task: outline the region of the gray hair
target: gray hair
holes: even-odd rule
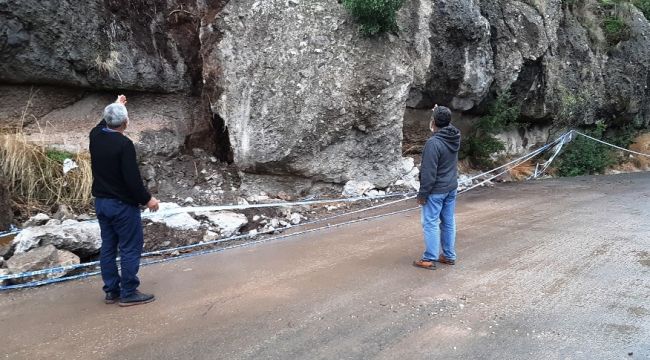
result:
[[[113,103],[105,107],[103,114],[103,120],[107,122],[108,127],[115,128],[119,127],[123,124],[128,121],[128,112],[126,108],[123,104],[117,103]]]

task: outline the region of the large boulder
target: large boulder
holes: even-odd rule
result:
[[[80,260],[78,256],[70,252],[58,249],[52,245],[47,245],[22,253],[13,255],[6,263],[7,269],[9,273],[14,274],[39,270],[52,267],[66,266],[79,264]],[[67,272],[55,272],[57,273],[38,275],[17,279],[13,279],[12,282],[17,283],[22,283],[50,278],[56,278],[64,276]]]
[[[210,94],[214,94],[212,110],[227,126],[235,162],[243,172],[294,176],[339,183],[352,179],[367,180],[384,187],[396,177],[401,159],[401,121],[413,76],[413,63],[408,42],[392,35],[366,39],[359,33],[357,25],[338,2],[322,2],[271,0],[265,1],[243,0],[229,2],[213,21],[207,21],[202,30],[204,77]]]
[[[53,245],[58,248],[72,252],[82,257],[86,257],[94,255],[98,253],[101,246],[101,238],[99,224],[96,222],[78,222],[74,220],[66,220],[60,225],[47,225],[27,228],[20,232],[13,241],[14,250],[16,254],[24,253],[38,247],[42,247],[48,245]]]

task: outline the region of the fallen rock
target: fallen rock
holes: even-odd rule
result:
[[[458,178],[458,182],[459,190],[470,187],[473,183],[470,176],[464,174],[460,174]]]
[[[75,219],[75,216],[71,209],[66,205],[59,205],[58,208],[57,212],[53,215],[53,219],[54,219],[62,221],[66,220]]]
[[[15,248],[15,254],[25,253],[35,248],[49,245],[53,245],[58,248],[72,252],[82,257],[86,257],[94,255],[98,253],[101,246],[101,240],[99,224],[95,222],[78,222],[74,220],[66,220],[61,225],[30,227],[25,229],[15,237],[12,243]]]
[[[402,164],[401,162],[402,168],[402,173],[405,174],[409,174],[411,171],[415,166],[414,159],[410,157],[407,157],[402,159]]]
[[[43,213],[39,213],[36,215],[31,217],[23,224],[23,228],[27,228],[29,227],[45,225],[50,219],[51,218],[47,215]]]
[[[280,220],[275,218],[274,218],[270,220],[269,225],[271,227],[275,229],[279,227],[280,225]]]
[[[300,214],[296,213],[292,213],[290,216],[290,223],[293,225],[297,225],[301,222],[302,218],[302,217]]]
[[[53,265],[56,266],[66,266],[78,264],[80,263],[80,259],[78,256],[71,252],[65,250],[61,250],[57,249],[58,259],[58,265]]]
[[[67,251],[61,250],[52,245],[47,245],[24,253],[16,254],[7,261],[7,269],[9,273],[14,274],[25,272],[34,271],[52,267],[65,266],[72,265],[81,263],[79,257],[74,254]],[[50,278],[58,278],[64,276],[67,272],[57,272],[57,273],[38,275],[17,279],[13,279],[12,282],[17,283],[22,283],[41,280]]]
[[[10,273],[8,269],[0,269],[0,276],[9,275]],[[5,286],[9,284],[9,280],[0,280],[0,286]]]
[[[78,216],[77,215],[76,220],[81,221],[87,221],[92,220],[92,217],[87,214],[82,214]]]
[[[13,242],[5,243],[6,242],[0,243],[0,256],[5,258],[6,259],[13,255],[15,247],[14,243]],[[1,238],[0,236],[0,240],[3,240],[7,238]]]
[[[368,181],[364,181],[350,180],[345,185],[342,194],[348,197],[356,197],[361,196],[365,193],[375,188],[375,187],[372,183]]]
[[[364,195],[371,198],[380,196],[384,196],[386,193],[385,191],[373,189],[365,193]]]
[[[219,238],[219,234],[215,232],[207,230],[203,238],[203,242],[208,242],[213,241]]]
[[[239,232],[240,229],[247,224],[248,224],[248,220],[245,215],[237,213],[231,212],[201,212],[195,214],[198,216],[205,217],[210,223],[219,228],[222,236],[229,237]]]
[[[173,203],[160,203],[159,213],[152,213],[148,210],[144,211],[144,216],[150,219],[152,222],[165,224],[168,227],[177,230],[196,230],[201,227],[201,223],[185,212],[174,214],[169,214],[167,215],[164,213],[181,207],[177,204]]]
[[[57,219],[51,219],[44,225],[47,226],[58,226],[62,224],[62,221]]]

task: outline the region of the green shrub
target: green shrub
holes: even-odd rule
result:
[[[602,173],[606,168],[614,163],[614,158],[609,147],[577,134],[573,141],[567,145],[566,150],[561,154],[558,169],[559,176],[575,176],[599,173]],[[603,122],[598,122],[595,128],[585,132],[586,134],[602,140],[606,127]]]
[[[602,6],[609,9],[609,8],[613,8],[617,6],[619,4],[627,0],[599,0],[599,2],[601,5]]]
[[[501,131],[508,129],[517,124],[520,116],[520,107],[512,104],[513,101],[509,92],[505,91],[497,96],[497,98],[493,104],[489,107],[488,114],[482,117],[477,124],[477,129],[489,134],[495,134]]]
[[[562,0],[562,5],[566,7],[570,7],[581,6],[584,4],[584,0]]]
[[[603,20],[603,30],[607,41],[610,46],[615,45],[622,41],[628,40],[630,36],[630,28],[620,17],[616,16],[609,16]]]
[[[495,153],[505,150],[505,146],[502,142],[491,135],[485,134],[474,134],[461,143],[461,150],[460,157],[462,158],[469,157],[473,164],[482,168],[487,168],[493,165],[494,162],[491,157]]]
[[[360,24],[360,29],[363,34],[370,36],[385,32],[395,32],[398,30],[397,19],[397,12],[403,4],[403,0],[344,0],[343,3],[345,7],[357,20]]]
[[[53,149],[47,149],[46,152],[46,157],[54,161],[62,164],[66,158],[74,159],[75,155],[69,152]]]
[[[549,133],[549,138],[555,138],[561,133],[565,132],[567,128],[574,128],[579,126],[584,123],[584,117],[592,112],[593,106],[591,100],[594,96],[588,89],[576,90],[571,90],[560,86],[558,90],[559,94],[558,101],[554,105],[557,109]]]
[[[650,0],[632,0],[632,4],[636,7],[641,11],[642,11],[646,18],[646,19],[650,20]]]
[[[479,119],[470,135],[462,143],[460,156],[462,158],[469,157],[472,162],[476,165],[484,168],[493,165],[492,155],[505,149],[504,143],[492,136],[502,131],[511,128],[519,123],[520,113],[520,107],[516,105],[512,105],[513,101],[509,92],[506,91],[498,95],[494,103],[490,106],[487,114]]]
[[[634,125],[629,123],[621,127],[610,133],[606,136],[606,141],[618,146],[625,148],[627,148],[634,142],[634,138],[637,136],[638,132]]]

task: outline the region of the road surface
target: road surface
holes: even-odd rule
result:
[[[0,293],[0,353],[11,359],[645,359],[650,358],[650,173],[552,180],[498,186],[469,193],[459,199],[458,263],[454,266],[441,265],[435,272],[410,266],[422,251],[418,212],[412,212],[275,242],[142,268],[142,290],[154,292],[159,299],[151,304],[127,308],[103,304],[99,277],[29,290]]]

